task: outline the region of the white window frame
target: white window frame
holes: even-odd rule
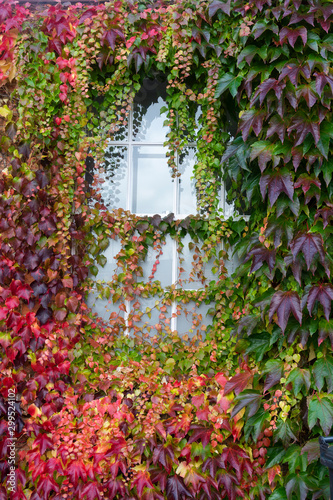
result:
[[[162,147],[166,150],[164,145],[165,141],[139,141],[133,139],[133,121],[134,107],[132,105],[128,115],[126,130],[128,136],[123,140],[108,140],[108,146],[113,147],[120,147],[127,148],[127,182],[126,205],[124,209],[131,211],[132,206],[133,186],[133,180],[134,176],[133,167],[133,151],[135,147],[146,146],[155,146]],[[177,241],[171,238],[172,250],[172,285],[177,284],[178,279],[179,253],[177,247]],[[225,218],[228,218],[234,214],[234,207],[226,202],[226,193],[224,184],[222,181],[219,192],[219,206],[223,211]],[[187,214],[177,213],[177,205],[180,199],[179,192],[180,182],[175,182],[173,188],[173,212],[176,219],[184,219],[189,216],[198,214]],[[173,301],[171,307],[171,318],[170,325],[171,331],[177,330],[177,323],[178,315],[176,314],[177,308],[177,302]],[[126,327],[128,324],[132,301],[126,300],[124,302],[126,309],[124,312],[124,318]],[[170,212],[158,213],[137,213],[136,211],[135,215],[142,218],[149,217],[156,215],[163,217],[167,216]],[[192,141],[185,146],[197,150],[197,143]],[[189,291],[202,290],[202,288],[182,288]],[[179,155],[177,150],[176,155],[176,166],[179,167]],[[223,243],[217,246],[217,251],[224,249]],[[125,334],[129,334],[128,328],[126,328]],[[111,239],[110,244],[113,244]]]

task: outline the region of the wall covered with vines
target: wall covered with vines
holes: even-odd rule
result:
[[[0,6],[0,347],[0,499],[196,499],[239,498],[281,500],[329,498],[328,473],[319,461],[318,436],[330,434],[333,422],[333,325],[331,315],[333,255],[332,250],[332,107],[333,91],[331,26],[333,11],[331,2],[306,0],[116,1],[100,4],[44,7],[39,9],[5,0]],[[104,157],[108,142],[127,123],[135,97],[146,80],[166,80],[166,124],[169,128],[166,144],[170,177],[179,177],[177,158],[195,141],[197,150],[194,174],[198,205],[197,214],[179,220],[172,215],[140,217],[122,209],[109,210],[103,198]],[[182,238],[190,238],[191,268],[184,287],[177,283],[165,288],[157,278],[159,262],[167,240],[176,241],[182,269]],[[175,317],[189,311],[191,334],[182,339],[172,327],[171,304],[177,304]],[[99,281],[99,271],[108,264],[105,254],[115,240],[121,243],[110,280]],[[218,191],[223,184],[240,215],[227,218],[218,205]],[[110,310],[107,321],[100,319],[88,306],[92,293]],[[234,276],[227,272],[228,252],[235,248],[241,262]],[[143,280],[143,266],[148,254],[156,257],[148,280]],[[210,325],[204,325],[200,306],[209,307]],[[208,280],[203,272],[208,261],[213,265],[213,278]],[[190,286],[193,280],[201,282],[197,290]]]

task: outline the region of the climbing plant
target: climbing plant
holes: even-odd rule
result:
[[[0,323],[1,499],[163,499],[268,498],[272,500],[329,498],[327,469],[319,463],[318,436],[330,434],[333,422],[333,374],[331,301],[333,297],[331,223],[333,215],[331,154],[333,81],[331,65],[333,5],[329,2],[306,0],[165,1],[119,2],[65,6],[58,4],[39,9],[5,0],[0,6],[0,147]],[[173,215],[140,217],[122,209],[109,210],[103,198],[104,157],[110,141],[127,123],[133,102],[144,81],[158,78],[166,81],[166,124],[169,128],[166,144],[170,177],[179,177],[177,158],[195,141],[197,148],[194,176],[198,203],[197,214],[178,221]],[[178,241],[181,283],[183,237],[190,236],[193,259],[189,280],[200,280],[199,290],[162,286],[155,276],[168,238]],[[98,279],[99,270],[108,263],[104,254],[114,239],[121,243],[113,275],[106,282]],[[169,308],[176,302],[176,315],[190,315],[192,335],[182,338],[172,329]],[[239,214],[227,219],[218,206],[218,192],[223,182]],[[108,321],[104,321],[86,305],[92,292],[111,309]],[[229,276],[225,264],[233,248],[242,262],[233,276]],[[143,280],[143,266],[149,252],[157,256],[148,280]],[[211,324],[205,327],[199,309],[202,304],[210,305]],[[203,269],[211,260],[215,279],[206,279]],[[153,298],[153,307],[143,308],[141,299]]]

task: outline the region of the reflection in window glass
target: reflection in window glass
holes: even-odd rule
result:
[[[173,204],[173,183],[168,166],[164,148],[157,146],[138,146],[133,148],[133,204],[132,211],[135,213],[147,214],[166,213],[172,212]]]
[[[143,281],[146,283],[150,281],[160,281],[162,287],[166,287],[172,285],[172,275],[173,253],[173,241],[170,237],[166,237],[165,244],[162,244],[162,251],[161,255],[159,250],[155,250],[151,247],[149,247],[144,263],[142,264],[143,274]],[[153,267],[156,263],[158,261],[155,272],[153,278],[149,278],[152,276]]]
[[[101,186],[101,193],[105,206],[110,209],[117,208],[126,208],[128,176],[128,153],[126,147],[113,146],[109,146],[105,153],[104,162],[101,166],[104,172],[100,176],[104,181]]]
[[[181,177],[178,178],[179,188],[179,204],[178,213],[183,214],[196,214],[197,211],[196,206],[196,197],[195,180],[190,178],[193,177],[193,169],[195,162],[195,147],[187,147],[179,159],[179,172],[181,173]]]
[[[151,103],[148,108],[147,108],[141,104],[135,104],[133,112],[133,141],[153,143],[155,142],[162,143],[166,141],[169,128],[163,125],[163,124],[166,119],[166,114],[160,114],[160,110],[166,103],[159,97],[157,103]]]

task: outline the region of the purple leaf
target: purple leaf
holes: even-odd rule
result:
[[[251,127],[257,137],[262,129],[263,121],[266,115],[265,111],[258,109],[260,110],[250,109],[252,110],[246,111],[241,115],[240,124],[239,128],[242,134],[243,139],[244,143],[247,140]]]
[[[301,324],[302,320],[302,315],[301,308],[300,299],[297,292],[291,291],[285,292],[281,291],[277,291],[274,295],[272,299],[269,311],[269,321],[271,322],[274,314],[277,313],[277,323],[280,327],[283,332],[285,331],[288,320],[291,312],[292,312],[296,320]]]
[[[184,483],[182,478],[179,476],[175,475],[167,479],[166,492],[168,500],[184,500],[184,498],[193,498],[193,496],[190,492],[186,487]]]
[[[245,262],[253,257],[252,265],[251,266],[250,272],[254,272],[260,268],[266,260],[271,273],[274,267],[276,258],[276,250],[270,250],[263,246],[261,247],[256,247],[251,250],[246,257]]]
[[[333,299],[333,289],[332,285],[328,284],[321,284],[317,286],[313,286],[309,292],[307,300],[307,308],[311,317],[314,304],[317,300],[322,304],[326,320],[329,321],[329,318],[331,310],[331,302]]]
[[[333,92],[333,79],[331,76],[327,75],[324,73],[313,73],[316,78],[316,91],[319,96],[321,96],[323,92],[323,89],[327,83],[330,87],[332,94]]]
[[[281,74],[279,78],[279,82],[280,81],[287,76],[290,80],[293,85],[297,86],[299,74],[303,75],[305,79],[310,79],[311,77],[311,72],[310,68],[308,64],[302,65],[298,65],[294,63],[287,63],[286,65],[281,72]]]
[[[323,240],[321,235],[312,233],[301,233],[291,242],[290,246],[294,261],[300,251],[303,253],[307,266],[307,270],[309,270],[314,257],[318,252],[320,259],[321,263],[325,266],[325,255],[323,247]]]
[[[280,41],[282,45],[287,39],[289,43],[294,49],[294,46],[298,37],[301,37],[302,40],[304,45],[306,44],[307,40],[307,29],[303,26],[298,28],[294,29],[286,27],[282,28],[280,32]]]
[[[219,0],[214,0],[210,3],[209,8],[209,17],[213,17],[217,11],[221,9],[223,12],[229,16],[230,14],[230,0],[228,0],[225,2],[223,2]]]
[[[265,199],[266,194],[267,190],[271,206],[273,206],[279,196],[283,191],[288,197],[293,202],[294,188],[291,176],[289,173],[281,173],[279,170],[278,172],[261,176],[260,181],[260,188],[263,199]]]
[[[266,139],[273,136],[276,133],[282,143],[284,142],[285,132],[286,132],[285,121],[277,115],[276,115],[271,118],[271,119],[269,123],[269,127],[266,134]]]
[[[303,143],[309,132],[312,135],[315,141],[316,145],[320,139],[320,128],[318,122],[312,122],[310,118],[303,113],[300,112],[293,117],[291,124],[287,129],[289,137],[294,129],[296,133],[296,141],[293,146],[295,147]]]

